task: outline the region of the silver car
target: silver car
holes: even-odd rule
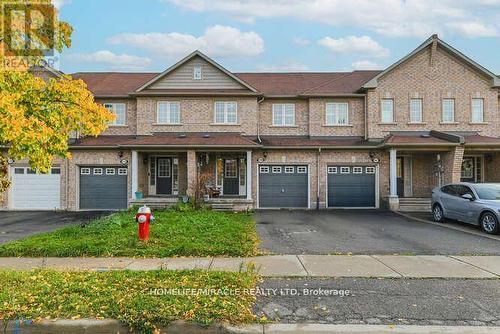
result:
[[[500,217],[500,184],[486,183],[458,183],[456,184],[450,184],[433,189],[432,194],[432,210],[434,221],[441,222],[447,218],[481,226],[486,233],[493,234],[498,234],[500,229],[499,225]]]

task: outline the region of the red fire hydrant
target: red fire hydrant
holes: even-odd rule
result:
[[[154,220],[154,217],[152,213],[151,214],[151,209],[145,205],[141,207],[140,207],[137,214],[136,215],[136,221],[138,224],[138,230],[139,240],[143,241],[147,241],[149,238],[150,223]]]

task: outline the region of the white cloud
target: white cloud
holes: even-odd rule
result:
[[[448,26],[455,31],[468,38],[483,37],[493,37],[498,36],[498,31],[496,27],[490,25],[490,26],[485,25],[479,22],[458,22],[454,23],[450,23]]]
[[[318,41],[318,44],[324,46],[329,50],[335,53],[346,54],[360,54],[365,56],[374,57],[387,57],[391,51],[383,47],[377,42],[368,36],[347,36],[347,37],[336,39],[330,37],[326,37]]]
[[[211,56],[223,56],[227,57],[232,56],[255,56],[261,54],[264,50],[264,41],[258,34],[252,31],[248,32],[243,32],[238,29],[233,27],[216,25],[207,28],[202,36],[197,37],[189,34],[175,32],[169,33],[125,33],[114,36],[108,39],[109,43],[117,45],[118,44],[143,49],[157,55],[175,57],[184,56],[195,50],[199,50]]]
[[[92,53],[77,53],[65,55],[66,58],[72,61],[74,61],[95,64],[103,64],[112,69],[117,70],[138,70],[143,69],[149,66],[152,62],[152,60],[148,58],[125,54],[116,54],[110,51],[106,50],[102,50]]]
[[[310,44],[311,42],[310,40],[300,37],[296,37],[294,38],[293,39],[293,43],[300,46],[306,46]]]
[[[280,65],[276,65],[262,64],[256,66],[257,70],[263,72],[301,72],[310,70],[308,65],[292,60],[290,60]]]
[[[377,63],[367,60],[360,60],[362,61],[358,61],[351,64],[352,69],[355,70],[376,70],[381,69],[381,65],[380,65]]]
[[[499,4],[499,0],[357,0],[351,1],[339,0],[187,0],[162,0],[185,9],[198,12],[208,12],[225,13],[241,20],[245,17],[251,22],[257,19],[284,18],[293,18],[301,20],[317,22],[340,27],[349,27],[366,29],[387,36],[409,36],[421,38],[427,37],[434,33],[460,33],[448,24],[456,22],[470,23],[481,21],[487,26],[491,25],[499,27],[500,23],[493,8]],[[479,37],[483,36],[485,32],[480,32]]]
[[[58,9],[59,9],[63,6],[67,4],[71,3],[72,0],[52,0],[52,4]]]

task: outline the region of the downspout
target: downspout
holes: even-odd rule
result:
[[[319,210],[320,208],[320,162],[321,148],[318,148],[317,157],[317,185],[316,204],[316,210]]]
[[[257,100],[258,105],[257,116],[257,139],[259,143],[262,143],[262,141],[260,137],[260,105],[265,99],[265,97],[263,96]]]
[[[368,116],[367,99],[367,93],[368,95],[367,91],[366,93],[363,97],[364,109],[365,121],[364,119],[365,129],[365,134],[364,136],[366,141],[368,138]]]

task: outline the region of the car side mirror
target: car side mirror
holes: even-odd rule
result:
[[[462,198],[467,200],[472,201],[474,200],[474,197],[470,194],[466,194],[462,195]]]

